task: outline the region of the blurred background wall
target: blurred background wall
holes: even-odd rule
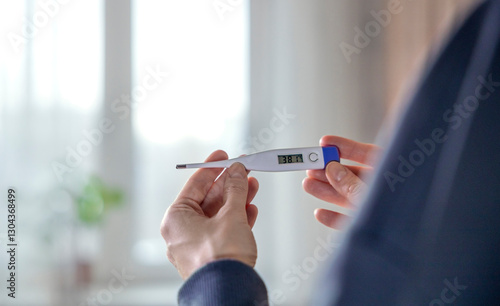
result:
[[[447,36],[478,1],[470,0],[345,1],[257,0],[174,1],[146,0],[43,0],[0,1],[0,192],[6,201],[7,188],[14,187],[17,195],[17,299],[9,299],[4,285],[0,291],[1,305],[175,305],[181,279],[165,257],[165,246],[159,234],[160,219],[192,171],[175,170],[175,163],[202,161],[213,150],[224,149],[232,156],[274,148],[316,145],[322,135],[332,134],[367,142],[383,143],[387,136],[377,137],[382,126],[390,136],[391,124],[426,64],[430,62]],[[260,253],[256,268],[266,282],[273,305],[303,305],[329,260],[318,256],[318,247],[333,255],[343,233],[325,228],[314,219],[313,212],[316,207],[334,208],[305,193],[300,185],[305,173],[253,173],[262,186],[254,202],[260,209],[254,231]],[[1,249],[7,248],[7,209],[0,207],[0,229]],[[0,279],[7,279],[7,254],[0,251]]]

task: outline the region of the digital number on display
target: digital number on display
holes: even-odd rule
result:
[[[278,160],[279,164],[299,163],[303,163],[303,155],[301,154],[297,154],[293,155],[278,155]]]

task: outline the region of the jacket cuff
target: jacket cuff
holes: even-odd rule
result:
[[[268,305],[267,298],[267,291],[263,281],[253,268],[239,261],[226,259],[210,262],[198,270],[188,278],[181,288],[178,295],[178,305],[253,305]]]

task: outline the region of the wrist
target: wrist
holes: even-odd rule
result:
[[[203,267],[213,262],[224,260],[238,261],[252,268],[255,266],[257,257],[256,248],[254,252],[251,251],[255,248],[251,246],[245,246],[249,251],[245,250],[243,246],[236,244],[232,244],[225,246],[221,245],[221,242],[228,241],[224,239],[208,242],[212,239],[206,239],[204,243],[202,243],[203,247],[191,248],[185,248],[186,252],[183,252],[183,255],[179,256],[182,260],[178,261],[179,265],[177,267],[182,278],[185,279],[189,278],[193,273]],[[194,257],[193,254],[197,254]]]

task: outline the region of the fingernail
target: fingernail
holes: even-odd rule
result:
[[[244,177],[245,171],[244,165],[237,163],[235,164],[234,164],[228,169],[228,173],[230,177],[235,178],[240,178]]]
[[[329,167],[331,172],[333,173],[333,177],[334,177],[336,181],[340,181],[346,176],[347,172],[344,167],[340,163],[336,162],[331,162]]]

